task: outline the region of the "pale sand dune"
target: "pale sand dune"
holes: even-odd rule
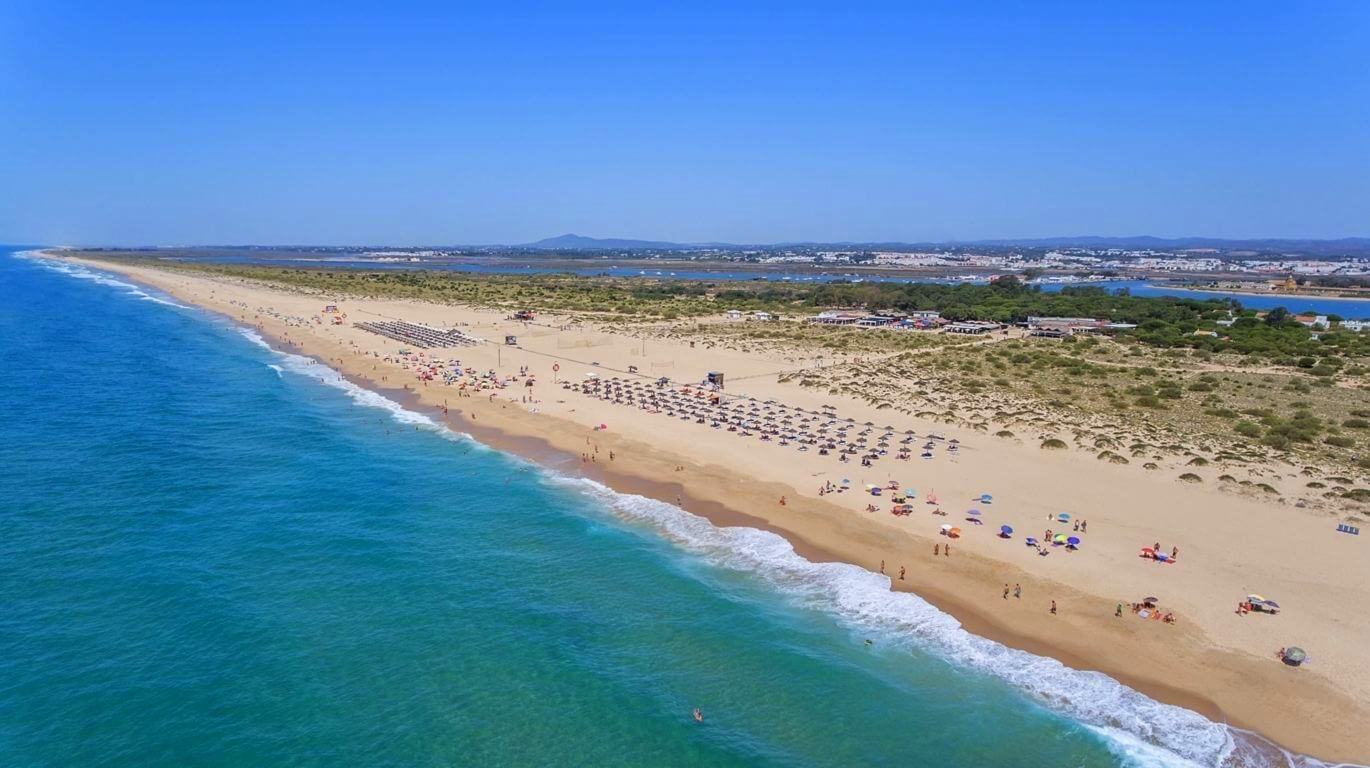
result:
[[[687,341],[627,338],[587,326],[557,331],[568,319],[540,317],[534,326],[506,320],[499,313],[452,306],[333,297],[348,316],[348,325],[289,324],[286,317],[314,318],[326,300],[220,278],[99,262],[187,301],[222,313],[377,386],[408,386],[424,404],[450,406],[455,420],[489,436],[535,436],[572,455],[585,451],[587,438],[600,446],[600,462],[614,449],[616,462],[587,468],[615,483],[647,482],[651,493],[669,501],[714,502],[786,535],[811,557],[840,559],[875,569],[883,559],[890,574],[909,568],[907,586],[962,619],[976,632],[1086,668],[1102,670],[1156,696],[1250,727],[1296,750],[1329,759],[1370,759],[1370,685],[1370,559],[1365,538],[1337,534],[1332,516],[1177,481],[1178,470],[1151,471],[1099,461],[1092,451],[1042,451],[1037,446],[1037,429],[1018,426],[1022,441],[1001,439],[777,381],[776,374],[797,368],[792,355],[689,346]],[[727,372],[729,394],[769,399],[812,410],[834,404],[842,417],[961,439],[960,456],[901,462],[888,455],[871,468],[718,430],[564,391],[553,383],[553,363],[560,364],[559,379],[582,380],[588,372],[623,376],[631,364],[645,377],[697,382],[709,369]],[[527,365],[537,376],[535,415],[517,402],[527,389],[511,386],[490,403],[483,392],[469,399],[436,382],[421,386],[403,366],[374,358],[395,353],[402,344],[351,327],[351,321],[393,318],[462,330],[493,341],[517,333],[521,348],[485,346],[435,352],[484,371],[497,365],[508,375]],[[896,478],[919,492],[911,517],[891,517],[888,502],[852,492],[818,497],[820,484],[846,477],[855,488]],[[1047,519],[1060,511],[1089,521],[1082,551],[1039,557],[1021,539],[1060,527]],[[1134,601],[1152,594],[1177,615],[1177,626],[1113,616],[1114,603]],[[1234,615],[1238,600],[1252,591],[1280,601],[1280,616]],[[966,531],[949,559],[931,557],[939,526],[950,521]],[[1138,549],[1155,542],[1181,550],[1178,565],[1162,565],[1138,559]],[[1276,662],[1273,651],[1288,644],[1306,647],[1314,662],[1297,670]],[[1003,582],[1024,584],[1024,599],[1005,603],[999,596]],[[974,505],[984,509],[986,524],[976,529],[959,514]],[[949,517],[934,517],[922,497],[934,489]],[[1004,522],[1017,530],[1011,542],[993,535]],[[995,495],[989,507],[970,501],[983,492]],[[965,406],[992,413],[990,399]],[[1060,605],[1060,616],[1046,613],[1051,598]],[[874,515],[863,510],[872,500],[883,509]],[[1070,424],[1054,431],[1069,442]]]

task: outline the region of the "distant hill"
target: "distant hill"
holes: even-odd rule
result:
[[[558,236],[547,238],[521,246],[529,249],[550,250],[604,250],[637,249],[677,250],[693,248],[698,246],[669,242],[629,239],[595,238],[569,233]]]

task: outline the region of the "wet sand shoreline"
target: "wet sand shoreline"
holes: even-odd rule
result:
[[[721,526],[738,525],[770,531],[786,538],[801,556],[816,562],[847,562],[875,570],[873,559],[889,542],[872,542],[873,531],[843,525],[824,503],[804,498],[780,515],[772,508],[776,493],[794,492],[788,486],[731,477],[720,467],[695,468],[678,482],[650,447],[630,445],[614,434],[601,436],[622,458],[614,463],[582,463],[574,451],[585,430],[548,414],[540,416],[502,402],[487,403],[483,397],[459,399],[447,414],[419,389],[397,388],[337,364],[264,326],[256,329],[275,348],[309,356],[341,373],[354,383],[380,393],[495,448],[569,474],[581,474],[619,491],[675,503]],[[932,538],[909,534],[897,545],[922,555],[909,555],[909,579],[892,587],[914,592],[958,620],[968,631],[1018,649],[1054,658],[1076,669],[1096,669],[1156,699],[1197,711],[1212,719],[1260,732],[1301,752],[1322,756],[1364,754],[1353,737],[1334,744],[1336,732],[1307,733],[1306,728],[1280,727],[1279,703],[1260,700],[1264,689],[1258,681],[1241,684],[1246,662],[1216,649],[1200,648],[1179,659],[1184,667],[1216,666],[1217,678],[1172,686],[1166,665],[1168,650],[1164,644],[1128,649],[1107,647],[1121,638],[1136,639],[1137,627],[1130,625],[1101,634],[1077,624],[1044,629],[1041,622],[1026,628],[1006,622],[985,598],[1001,580],[1021,581],[1036,595],[1046,591],[1063,596],[1062,604],[1100,609],[1100,601],[1060,588],[1032,575],[959,550],[951,563],[931,559]],[[1288,680],[1289,692],[1300,698],[1327,698],[1328,711],[1345,713],[1346,698],[1306,677]],[[718,483],[699,482],[701,473],[709,480],[727,479],[745,489],[733,495],[718,493]],[[229,314],[171,290],[178,297],[220,314]],[[1217,703],[1221,700],[1249,703],[1240,711]],[[1072,635],[1089,630],[1089,637],[1055,637],[1052,632]],[[1212,696],[1215,686],[1227,688],[1221,698]],[[770,509],[768,514],[752,514],[746,510]],[[715,493],[696,493],[708,487]]]

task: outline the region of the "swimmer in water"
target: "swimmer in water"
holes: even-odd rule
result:
[[[692,714],[694,720],[699,723],[702,723],[703,719],[702,711],[698,708],[694,708]]]

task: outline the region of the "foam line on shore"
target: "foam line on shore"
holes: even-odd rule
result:
[[[271,352],[280,363],[267,365],[279,374],[283,371],[309,378],[343,392],[357,405],[382,410],[388,413],[395,422],[433,432],[453,442],[466,442],[483,449],[488,448],[464,433],[457,432],[435,421],[427,416],[405,408],[398,403],[372,390],[356,384],[331,367],[310,358],[274,348],[256,331],[250,328],[236,327],[238,332],[255,345]]]
[[[190,309],[190,307],[176,302],[167,297],[148,292],[139,286],[116,278],[110,274],[78,264],[59,261],[47,257],[40,251],[25,251],[14,254],[17,257],[27,259],[45,268],[62,273],[74,278],[91,281],[103,285],[120,289],[126,293],[142,300],[182,309]]]
[[[1256,734],[1217,723],[1187,709],[1158,702],[1102,673],[1074,670],[1053,659],[1013,649],[966,631],[957,620],[912,593],[892,591],[889,578],[846,563],[814,563],[800,556],[786,539],[776,534],[748,527],[721,527],[664,501],[618,492],[598,482],[537,467],[549,481],[593,497],[621,520],[645,526],[708,564],[757,577],[798,606],[831,614],[849,626],[880,637],[889,644],[923,651],[961,667],[999,679],[1023,691],[1046,708],[1076,720],[1100,735],[1113,751],[1128,764],[1160,768],[1330,768],[1328,763],[1282,750]],[[273,354],[279,364],[268,366],[302,376],[344,392],[354,404],[387,411],[396,422],[434,432],[447,439],[490,449],[470,436],[455,431],[372,390],[351,382],[336,370],[313,359],[274,348],[253,329],[234,326],[244,338]],[[155,298],[133,285],[85,269],[32,255],[36,262],[79,279],[92,280],[161,303],[184,306]]]
[[[846,625],[882,638],[884,643],[918,650],[1010,684],[1049,709],[1079,721],[1101,736],[1117,755],[1134,765],[1151,767],[1272,768],[1324,768],[1327,764],[1309,757],[1289,753],[1255,734],[1214,722],[1188,709],[1158,702],[1102,673],[1076,670],[1050,658],[1016,650],[964,630],[958,621],[912,593],[892,590],[889,578],[848,563],[814,563],[797,554],[791,544],[778,534],[747,527],[721,527],[667,502],[618,492],[590,479],[569,477],[548,471],[549,480],[594,497],[623,519],[646,526],[688,552],[717,567],[747,573],[762,580],[797,605],[837,616]]]

